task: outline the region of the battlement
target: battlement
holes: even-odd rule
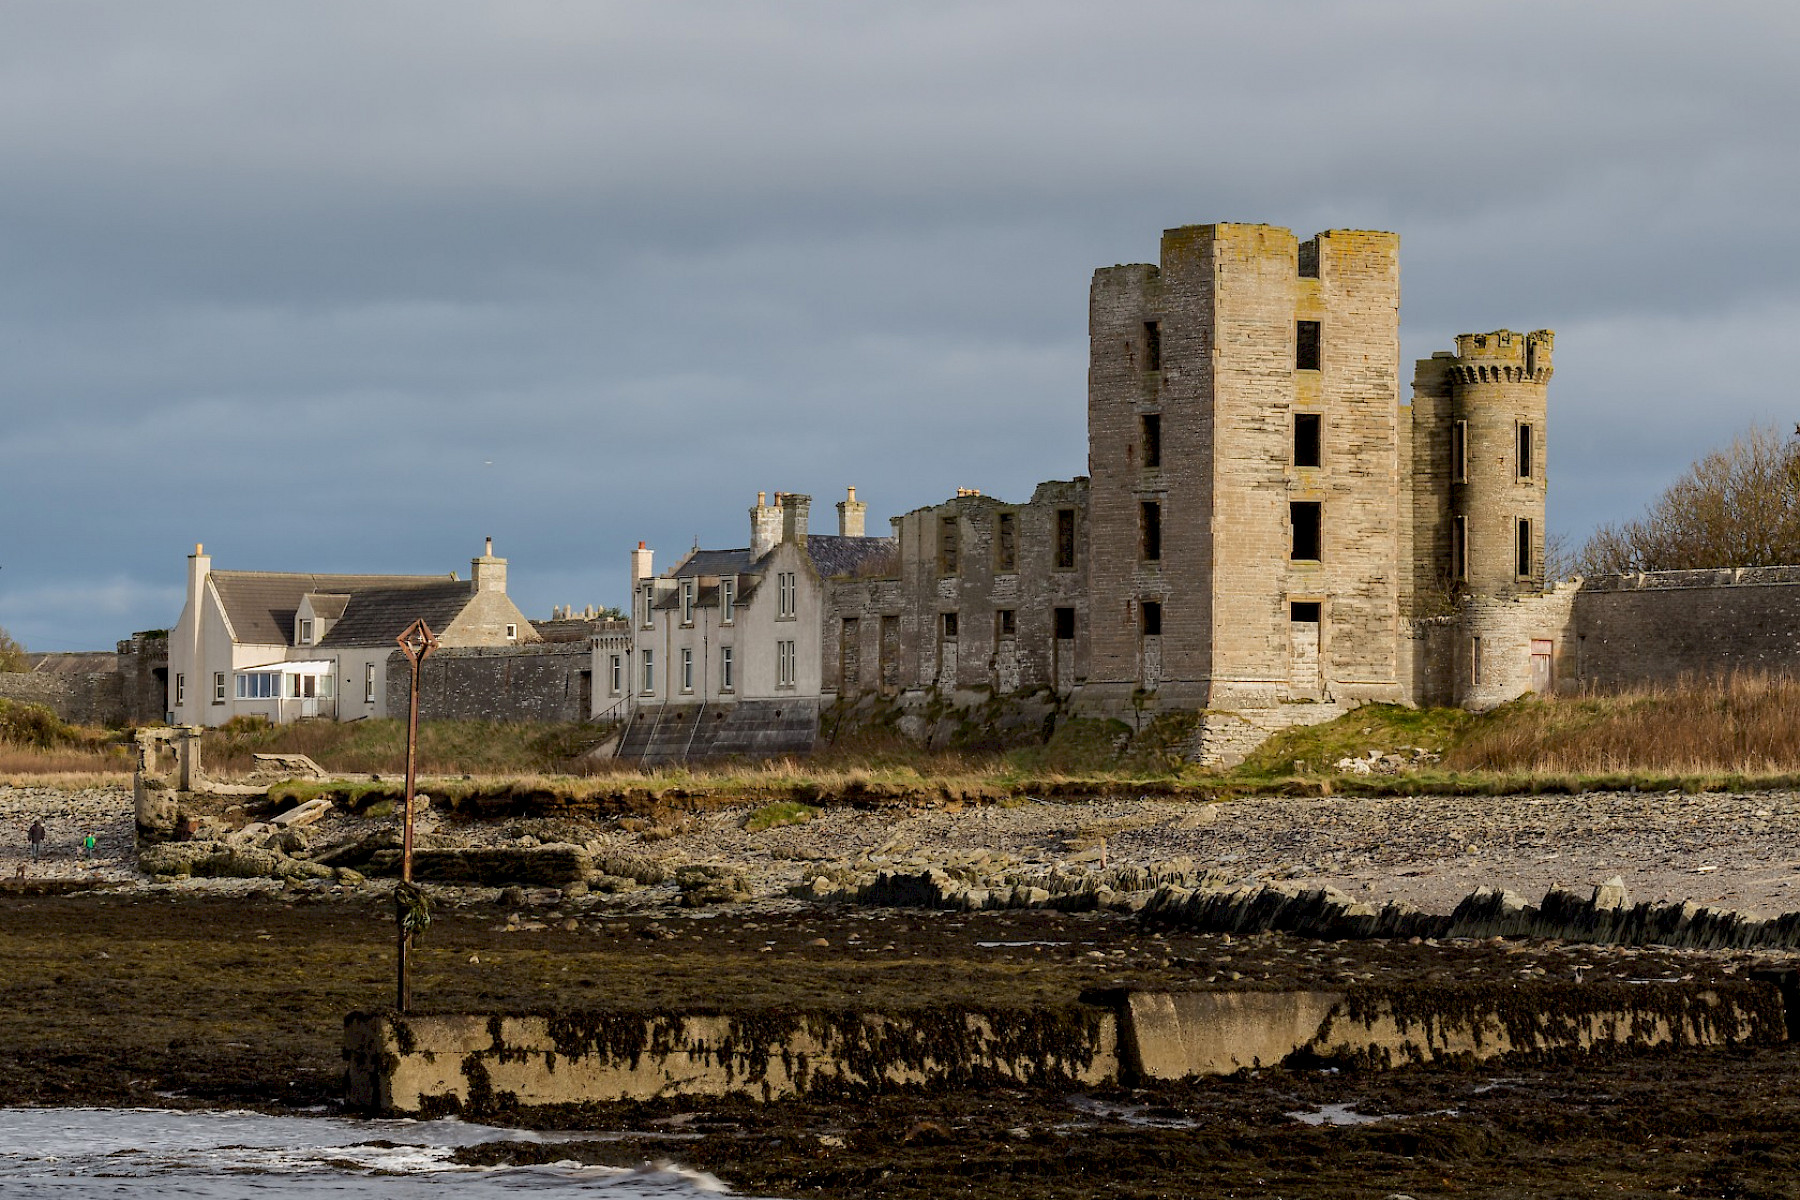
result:
[[[1552,374],[1553,330],[1538,330],[1523,335],[1507,329],[1492,332],[1459,334],[1455,339],[1457,348],[1452,369],[1455,379],[1464,384],[1516,382],[1546,383]]]

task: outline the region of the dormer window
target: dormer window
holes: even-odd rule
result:
[[[306,618],[299,619],[298,645],[311,645],[314,641],[314,620]]]

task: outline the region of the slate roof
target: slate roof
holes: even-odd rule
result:
[[[697,550],[674,571],[674,578],[729,575],[747,572],[753,565],[748,547],[723,550]]]
[[[473,599],[472,583],[466,581],[445,580],[423,585],[394,588],[375,588],[356,591],[352,594],[343,616],[317,645],[322,648],[366,646],[393,646],[399,636],[417,619],[424,619],[434,633],[441,634]]]
[[[355,593],[366,588],[401,589],[440,586],[449,581],[443,576],[324,575],[230,571],[211,571],[209,576],[239,643],[288,645],[292,642],[296,610],[302,597],[309,593]],[[458,582],[466,594],[469,584]]]
[[[864,565],[888,561],[897,551],[897,541],[890,537],[854,537],[808,534],[805,547],[821,577],[856,574]],[[673,578],[682,578],[757,573],[762,560],[751,560],[749,548],[720,550],[697,550],[673,572]]]
[[[897,551],[897,541],[891,537],[854,537],[808,534],[807,539],[807,550],[820,576],[826,578],[842,575],[854,575],[863,567],[874,564],[886,567]]]

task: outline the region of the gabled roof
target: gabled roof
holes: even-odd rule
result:
[[[315,616],[328,620],[335,620],[341,617],[351,596],[341,593],[308,593],[306,599],[310,600],[311,608]]]
[[[295,614],[302,597],[309,593],[354,593],[368,588],[401,589],[441,586],[448,582],[442,575],[424,576],[328,575],[232,571],[213,571],[208,574],[238,643],[287,645],[292,643]],[[466,593],[470,585],[457,583]]]
[[[473,585],[467,581],[446,580],[424,585],[395,588],[372,588],[353,592],[343,615],[318,644],[322,648],[366,646],[394,646],[398,637],[416,620],[423,618],[435,634],[442,634],[454,619],[461,614],[473,598]]]
[[[853,537],[808,534],[805,549],[821,577],[856,574],[865,565],[883,563],[896,554],[897,542],[892,537]],[[696,550],[671,573],[673,578],[712,577],[739,574],[754,574],[764,569],[762,559],[752,560],[748,548],[717,550]]]

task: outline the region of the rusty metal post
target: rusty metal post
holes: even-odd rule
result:
[[[422,661],[438,646],[436,639],[425,620],[419,618],[396,639],[410,663],[410,693],[405,786],[401,882],[396,891],[397,948],[397,1008],[404,1015],[410,1008],[409,959],[415,928],[414,906],[423,902],[412,883],[412,868],[417,760],[417,744]]]

